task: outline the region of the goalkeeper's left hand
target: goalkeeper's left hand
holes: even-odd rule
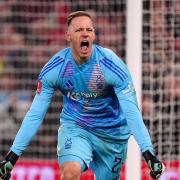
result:
[[[148,150],[144,152],[143,155],[147,163],[149,168],[150,168],[150,176],[154,179],[159,179],[163,172],[164,172],[165,168],[164,164],[160,161],[153,155],[152,155],[150,151],[149,152]]]

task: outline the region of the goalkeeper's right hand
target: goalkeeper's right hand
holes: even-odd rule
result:
[[[13,166],[11,162],[9,161],[3,160],[5,161],[1,161],[0,164],[0,178],[3,180],[9,180],[11,176],[11,171],[13,168]]]
[[[9,180],[11,176],[11,172],[13,168],[13,167],[18,159],[18,157],[14,152],[10,151],[5,158],[5,160],[1,161],[0,162],[0,178],[3,180]]]

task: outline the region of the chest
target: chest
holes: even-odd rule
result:
[[[107,85],[103,74],[98,64],[95,63],[90,66],[85,67],[81,68],[77,68],[71,65],[70,64],[66,66],[61,74],[60,73],[61,83],[60,88],[61,90],[64,94],[68,94],[69,92],[83,95],[88,97],[97,97],[103,94],[103,93],[107,87]]]

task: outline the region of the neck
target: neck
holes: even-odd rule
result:
[[[91,55],[91,54],[88,56],[79,56],[71,47],[72,51],[72,54],[75,61],[77,65],[81,65],[87,62]]]
[[[74,57],[75,61],[77,65],[81,65],[87,62],[88,60],[88,58],[79,58],[81,57],[77,58],[79,57]]]

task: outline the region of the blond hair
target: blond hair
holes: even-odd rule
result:
[[[92,21],[92,16],[90,15],[91,14],[85,11],[76,11],[71,13],[70,13],[67,18],[67,25],[69,26],[74,18],[77,17],[84,16],[89,17]]]

